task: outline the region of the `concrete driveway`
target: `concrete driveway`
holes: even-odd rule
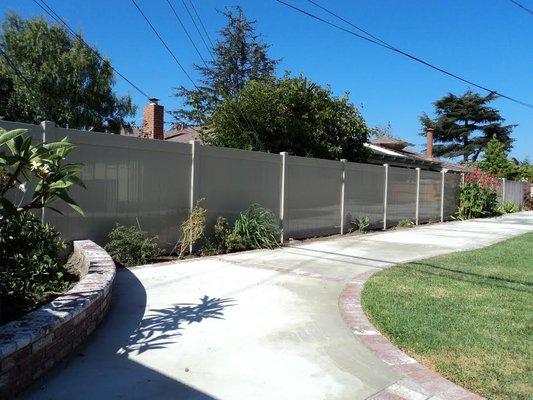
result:
[[[190,261],[162,264],[118,271],[112,308],[106,320],[76,354],[33,387],[23,397],[31,399],[209,399],[237,400],[250,399],[364,399],[386,388],[400,378],[392,368],[374,356],[348,328],[339,314],[338,297],[347,281],[359,273],[401,262],[485,246],[518,234],[533,230],[533,212],[523,212],[499,218],[429,225],[411,229],[355,236],[336,237],[294,245],[273,251],[256,251]]]

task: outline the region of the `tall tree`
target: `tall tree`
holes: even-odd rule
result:
[[[510,149],[513,141],[510,136],[512,129],[517,125],[503,125],[504,120],[498,110],[487,105],[498,96],[492,93],[486,96],[482,96],[471,91],[468,91],[461,96],[457,96],[450,93],[434,103],[436,119],[431,119],[425,112],[420,118],[424,131],[420,134],[425,135],[427,128],[434,128],[434,144],[433,151],[436,156],[452,157],[462,157],[465,162],[470,161],[475,162],[491,138],[495,136],[504,146],[506,150]]]
[[[199,125],[205,124],[213,113],[216,105],[225,98],[236,95],[244,86],[248,80],[261,79],[273,76],[278,60],[272,59],[267,55],[269,47],[256,32],[255,21],[248,20],[239,6],[232,9],[227,9],[223,14],[227,20],[226,26],[220,31],[221,39],[217,42],[212,50],[214,58],[205,65],[194,65],[195,69],[201,74],[202,78],[197,88],[190,89],[182,85],[176,92],[176,96],[184,99],[184,108],[174,111],[173,114],[177,121]]]
[[[364,144],[368,139],[369,130],[363,118],[354,105],[350,103],[347,95],[340,97],[334,96],[329,87],[323,88],[301,76],[297,77],[286,77],[282,79],[271,78],[249,81],[236,96],[226,98],[218,104],[206,130],[201,134],[204,142],[217,146],[272,152],[286,151],[293,155],[333,159],[345,158],[351,161],[365,160],[367,153]],[[254,128],[254,132],[241,128],[246,123],[244,115],[235,110],[244,110]]]
[[[126,118],[135,114],[135,108],[129,96],[119,97],[113,92],[114,74],[109,61],[102,61],[97,55],[96,51],[85,46],[80,38],[71,38],[63,27],[49,24],[45,19],[39,18],[24,20],[12,13],[6,17],[1,26],[0,37],[0,46],[7,57],[0,56],[0,117],[9,120],[32,123],[38,123],[44,119],[52,120],[60,126],[68,126],[72,128],[103,131],[118,132],[122,126],[127,125]],[[19,72],[15,72],[14,65]]]
[[[482,159],[478,164],[478,167],[482,170],[491,174],[494,176],[508,178],[514,178],[518,173],[518,169],[512,161],[508,157],[508,152],[503,143],[499,141],[496,137],[493,137],[487,144],[483,154]]]

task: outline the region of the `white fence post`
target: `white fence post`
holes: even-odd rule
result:
[[[416,169],[417,178],[416,179],[416,197],[415,216],[415,224],[419,226],[419,208],[420,188],[420,180],[421,170],[418,166]]]
[[[461,173],[461,184],[464,185],[465,183],[465,173]]]
[[[383,203],[384,207],[383,212],[383,230],[387,230],[387,210],[388,190],[388,186],[389,168],[389,164],[383,164],[383,165],[385,169],[384,188],[384,198]]]
[[[340,211],[340,231],[341,235],[345,233],[345,193],[346,171],[346,164],[347,160],[346,159],[342,159],[340,160],[341,164],[341,170],[342,168],[341,177],[341,188]]]
[[[501,201],[504,202],[506,198],[506,178],[502,178],[502,197]]]
[[[190,183],[190,198],[189,211],[191,215],[195,206],[195,202],[196,180],[196,172],[198,161],[198,152],[197,150],[198,142],[194,140],[189,141],[191,148],[191,160]],[[189,252],[192,253],[193,249],[192,243],[189,247]]]
[[[284,236],[285,220],[284,222],[285,214],[285,203],[286,181],[286,164],[287,152],[280,152],[281,158],[281,168],[280,191],[280,208],[279,212],[280,224],[280,229],[281,235],[280,240],[283,245],[284,240]]]
[[[443,222],[444,222],[444,206],[445,186],[445,176],[446,170],[442,170],[441,173],[441,190],[440,209],[440,221]]]

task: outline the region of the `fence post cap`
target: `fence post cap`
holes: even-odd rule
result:
[[[45,120],[41,122],[41,126],[44,128],[45,127],[54,127],[56,126],[55,122],[46,120]]]

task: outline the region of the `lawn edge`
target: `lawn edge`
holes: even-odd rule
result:
[[[361,302],[363,287],[367,280],[381,270],[370,270],[357,275],[345,285],[339,298],[339,309],[342,317],[354,335],[382,361],[391,367],[403,377],[398,381],[370,397],[369,400],[424,400],[428,399],[451,400],[479,400],[484,398],[454,383],[423,365],[405,353],[396,346],[372,324],[363,310]]]

